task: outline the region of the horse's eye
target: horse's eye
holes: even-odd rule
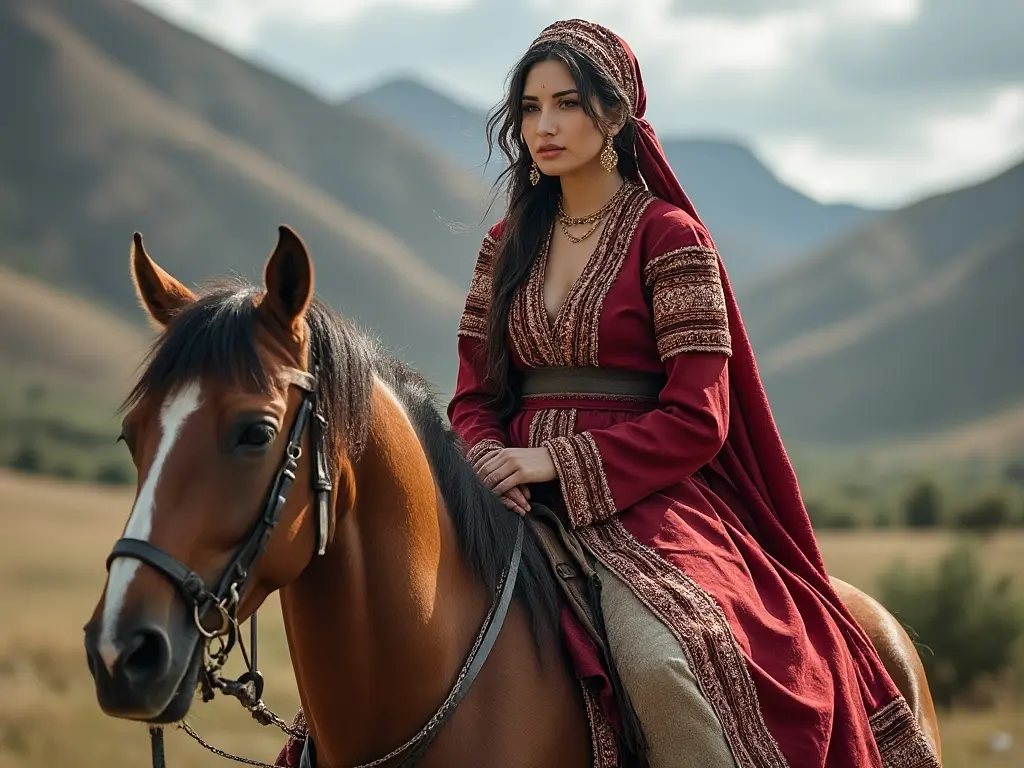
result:
[[[249,450],[266,448],[273,441],[276,436],[276,430],[274,426],[264,422],[249,425],[241,434],[238,440],[238,447]]]

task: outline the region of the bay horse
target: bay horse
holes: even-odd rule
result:
[[[315,298],[313,264],[299,236],[282,225],[276,247],[265,265],[263,290],[237,281],[216,283],[197,294],[153,262],[136,232],[130,268],[140,303],[162,333],[126,403],[122,434],[138,471],[137,495],[123,534],[110,555],[106,585],[85,629],[85,646],[99,704],[108,715],[156,724],[175,723],[187,715],[207,664],[211,638],[233,646],[237,628],[277,589],[299,695],[318,766],[346,767],[374,762],[435,724],[418,765],[508,768],[588,768],[595,764],[589,711],[558,634],[559,595],[549,564],[520,521],[476,478],[453,431],[442,422],[428,383]],[[938,744],[934,710],[916,648],[890,614],[853,587],[836,583],[928,734]],[[466,693],[467,665],[476,653],[475,681]],[[438,724],[435,720],[456,692],[455,702]]]

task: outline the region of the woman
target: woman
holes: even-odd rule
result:
[[[867,640],[837,597],[827,577],[795,477],[772,418],[734,297],[714,243],[671,171],[650,125],[643,118],[647,99],[636,60],[626,43],[602,26],[571,19],[551,25],[537,38],[511,75],[508,99],[490,122],[508,159],[508,212],[483,241],[459,330],[460,370],[449,417],[479,475],[511,509],[528,515],[531,495],[553,500],[600,563],[604,607],[613,655],[647,739],[651,766],[937,766],[907,706]],[[567,614],[562,625],[579,673],[597,686],[607,715],[615,722],[607,675]]]

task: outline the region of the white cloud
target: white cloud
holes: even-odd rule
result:
[[[786,182],[804,190],[821,201],[835,201],[853,198],[894,205],[903,201],[906,178],[913,178],[919,194],[937,193],[982,179],[1005,168],[1008,161],[1024,159],[1024,88],[1007,88],[996,93],[983,110],[941,116],[925,124],[922,139],[916,146],[900,147],[895,151],[864,149],[837,153],[819,138],[805,135],[770,140],[762,144],[762,153]]]
[[[1017,31],[1024,26],[1024,5],[1018,0],[988,0],[983,14],[973,4],[946,0],[631,0],[341,0],[137,0],[258,61],[271,66],[330,97],[352,93],[394,75],[412,73],[470,103],[487,108],[497,100],[508,69],[542,27],[555,19],[578,15],[608,25],[627,38],[640,60],[649,94],[648,115],[662,136],[696,133],[727,136],[750,143],[780,176],[818,199],[894,204],[995,171],[1023,150],[1024,50]]]
[[[819,14],[804,9],[764,16],[749,22],[726,18],[700,18],[679,25],[690,43],[681,47],[676,54],[678,71],[695,80],[721,75],[733,75],[739,77],[773,77],[778,73],[795,65],[800,57],[800,51],[820,35],[823,23]],[[673,41],[665,28],[652,28],[651,44],[670,47]]]
[[[446,13],[462,10],[472,4],[473,0],[359,0],[137,0],[141,4],[147,6],[168,18],[198,30],[211,39],[221,40],[235,49],[246,49],[256,43],[262,30],[279,23],[314,25],[324,23],[336,24],[349,22],[368,10],[384,6],[417,9]]]

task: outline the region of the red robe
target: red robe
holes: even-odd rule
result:
[[[729,438],[731,418],[740,426],[742,405],[729,383],[732,339],[718,256],[704,227],[688,214],[636,185],[608,220],[591,258],[554,321],[549,321],[543,298],[547,246],[538,256],[510,311],[508,339],[515,367],[590,366],[662,373],[668,380],[656,401],[612,396],[531,396],[505,424],[487,405],[490,395],[483,378],[483,345],[491,286],[491,268],[504,222],[492,228],[482,245],[459,328],[457,389],[448,411],[453,428],[466,440],[471,461],[496,446],[549,448],[559,481],[534,491],[554,500],[588,548],[653,610],[681,642],[702,690],[718,715],[740,767],[938,766],[907,705],[885,673],[866,638],[832,592],[809,526],[790,536],[794,520],[778,520],[768,488],[746,443]],[[609,729],[617,720],[605,671],[568,611],[562,617],[564,637],[586,686],[599,766],[618,764]]]

